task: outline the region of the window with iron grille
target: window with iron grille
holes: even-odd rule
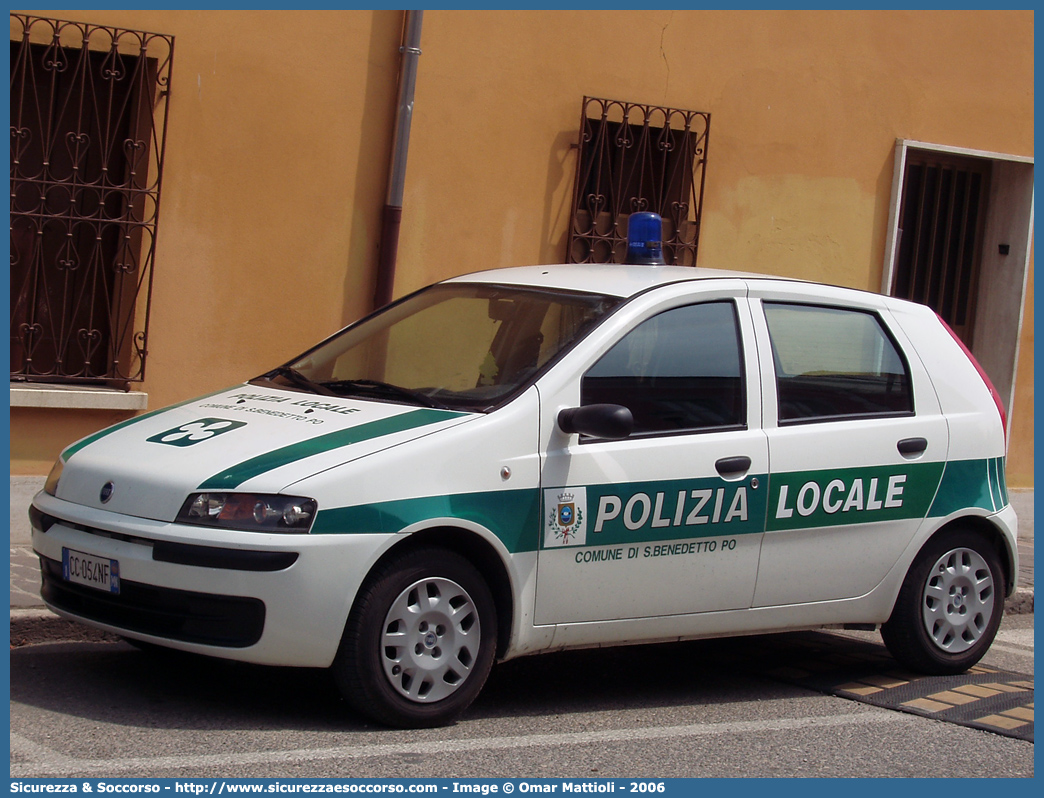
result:
[[[699,112],[587,97],[583,99],[578,158],[567,255],[567,263],[620,263],[626,255],[627,219],[632,212],[647,211],[659,214],[664,220],[663,249],[666,263],[695,266],[700,224],[710,113]]]
[[[84,382],[119,385],[144,379],[151,289],[174,37],[131,30],[12,14],[10,117],[11,133],[11,381]]]

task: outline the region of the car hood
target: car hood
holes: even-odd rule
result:
[[[57,498],[122,514],[164,521],[173,521],[187,496],[196,490],[275,493],[304,478],[373,453],[468,421],[474,414],[382,402],[336,397],[244,385],[127,420],[74,443],[61,454],[65,464],[57,490]]]

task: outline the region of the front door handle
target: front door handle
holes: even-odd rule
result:
[[[749,470],[752,461],[750,457],[744,456],[735,456],[720,459],[716,461],[715,468],[722,477],[732,476]]]
[[[904,456],[914,456],[922,453],[927,449],[928,441],[924,438],[919,437],[899,440],[897,444],[897,448],[900,454]]]

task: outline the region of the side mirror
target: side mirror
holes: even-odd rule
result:
[[[627,407],[614,404],[592,404],[579,407],[563,409],[559,414],[557,420],[559,428],[567,434],[576,433],[602,439],[625,439],[632,433],[634,425],[633,415]]]

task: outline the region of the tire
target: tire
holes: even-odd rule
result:
[[[412,550],[380,567],[364,584],[349,616],[333,668],[333,676],[342,695],[357,711],[385,725],[403,728],[422,728],[449,724],[463,712],[479,694],[490,672],[496,651],[497,626],[493,597],[483,577],[469,561],[449,550],[427,547]]]
[[[931,540],[918,555],[906,576],[891,616],[881,629],[882,638],[894,658],[908,668],[929,674],[944,675],[961,673],[979,661],[992,643],[1000,624],[1006,591],[1004,574],[997,551],[984,536],[970,530],[956,530]]]

